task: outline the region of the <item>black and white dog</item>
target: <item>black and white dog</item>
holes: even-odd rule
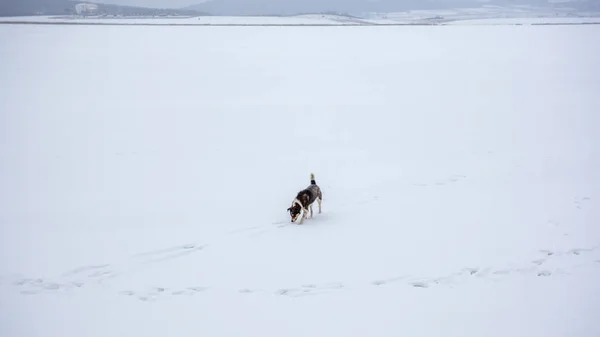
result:
[[[312,218],[313,214],[312,206],[315,200],[318,202],[319,209],[319,213],[321,213],[322,192],[320,188],[315,181],[315,177],[313,173],[311,173],[311,178],[310,185],[305,189],[299,192],[296,197],[293,201],[291,206],[286,210],[290,212],[292,222],[296,221],[302,211],[302,217],[299,223],[300,225],[307,217],[310,208],[310,218]]]

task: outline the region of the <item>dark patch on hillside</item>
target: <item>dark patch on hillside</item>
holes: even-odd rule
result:
[[[75,5],[79,3],[85,3],[85,1],[59,0],[4,0],[0,2],[0,16],[20,16],[43,15],[69,15],[76,14],[75,9]],[[198,10],[190,9],[163,9],[114,5],[108,4],[94,3],[99,6],[97,15],[146,16],[162,16],[166,15],[191,16],[208,15]]]

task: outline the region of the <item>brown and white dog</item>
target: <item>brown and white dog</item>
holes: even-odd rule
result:
[[[319,213],[321,213],[322,192],[320,188],[315,181],[315,177],[312,172],[310,178],[311,178],[310,185],[305,189],[299,192],[296,197],[293,201],[291,206],[286,210],[290,212],[291,218],[291,222],[295,222],[299,216],[302,211],[302,217],[299,224],[303,224],[304,219],[306,219],[310,208],[310,218],[312,218],[313,214],[312,206],[316,199],[318,203],[319,209]]]

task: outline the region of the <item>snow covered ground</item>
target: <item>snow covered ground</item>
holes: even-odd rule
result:
[[[600,157],[597,132],[600,120],[599,26],[457,26],[447,27],[229,28],[0,25],[0,87],[0,336],[328,336],[592,337],[600,335],[600,226]],[[308,185],[311,171],[324,192],[323,212],[301,225],[291,224],[286,211],[296,193]]]
[[[571,17],[557,17],[553,18],[540,17],[536,18],[481,18],[449,20],[443,24],[454,25],[557,25],[590,24],[600,24],[600,17],[579,17],[575,18]]]

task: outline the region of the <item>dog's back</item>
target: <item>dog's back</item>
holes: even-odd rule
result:
[[[316,183],[314,176],[314,174],[311,174],[311,184],[307,188],[303,190],[298,193],[297,198],[305,207],[312,204],[316,199],[322,200],[322,193],[320,187]]]
[[[297,198],[305,207],[313,203],[317,198],[321,199],[321,192],[319,187],[315,184],[312,184],[305,189],[297,193]]]

